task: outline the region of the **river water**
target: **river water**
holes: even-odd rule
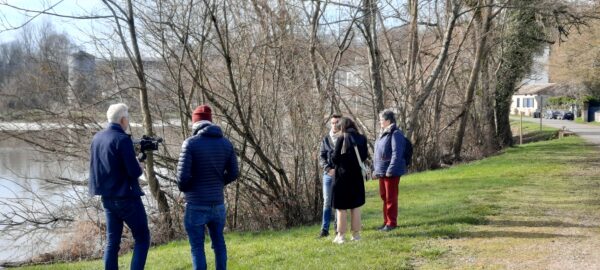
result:
[[[22,214],[28,212],[54,212],[58,209],[77,220],[91,218],[82,209],[81,204],[90,205],[90,198],[87,193],[87,186],[75,185],[63,183],[55,184],[62,179],[69,179],[77,181],[87,181],[89,162],[88,158],[77,160],[69,159],[53,154],[42,153],[24,141],[8,135],[26,130],[38,135],[61,126],[57,124],[0,123],[0,134],[0,263],[26,260],[40,254],[53,251],[61,242],[70,240],[69,227],[74,225],[63,223],[53,227],[47,226],[45,230],[37,230],[33,227],[19,227],[10,234],[6,233],[7,226],[2,223],[4,219],[14,213]],[[180,150],[181,143],[179,122],[174,121],[154,124],[155,132],[166,140],[162,143],[169,152],[177,154]],[[140,124],[131,122],[130,126],[136,138],[140,137],[143,132]],[[168,173],[165,168],[155,169],[165,175]],[[23,220],[13,215],[11,219]],[[93,131],[96,125],[89,125]],[[38,141],[46,138],[35,137]],[[150,193],[145,186],[145,194]],[[46,136],[57,136],[61,139],[60,134]],[[95,215],[103,216],[101,211]],[[166,149],[160,148],[161,153]],[[42,215],[38,214],[33,216],[38,217]],[[91,139],[91,133],[87,139]]]
[[[6,233],[7,225],[1,221],[8,216],[17,221],[23,221],[23,218],[15,217],[13,213],[40,212],[53,211],[74,203],[72,199],[85,194],[84,187],[61,184],[51,184],[43,179],[49,179],[53,180],[63,178],[81,181],[87,179],[87,162],[82,160],[60,160],[54,155],[41,153],[19,139],[8,137],[1,137],[0,145],[0,231],[0,246],[0,261],[17,261],[24,260],[42,252],[48,251],[60,240],[61,236],[54,227],[51,233],[47,230],[35,230],[31,227],[12,227],[19,228],[11,233]],[[25,217],[39,217],[42,215],[33,213]]]

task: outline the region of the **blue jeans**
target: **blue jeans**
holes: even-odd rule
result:
[[[211,246],[215,254],[215,262],[217,270],[225,270],[227,263],[227,253],[223,230],[225,225],[226,212],[224,204],[209,206],[191,205],[187,203],[185,212],[184,223],[189,239],[191,250],[193,269],[207,269],[204,247],[205,233],[206,226],[209,232],[212,244]]]
[[[332,190],[333,178],[326,173],[323,176],[323,207],[322,226],[322,230],[328,231],[329,229],[332,212]]]
[[[130,198],[108,198],[102,197],[102,203],[106,213],[107,235],[107,242],[104,254],[104,268],[108,270],[118,269],[118,255],[124,222],[130,229],[135,241],[132,259],[130,269],[144,269],[145,264],[150,243],[150,235],[147,218],[144,206],[140,197]]]

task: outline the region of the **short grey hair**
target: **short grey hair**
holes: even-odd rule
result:
[[[391,109],[386,109],[382,111],[381,111],[379,115],[379,117],[383,119],[384,120],[389,120],[391,124],[392,123],[396,123],[395,114]]]
[[[119,104],[114,104],[110,105],[107,111],[107,119],[109,123],[120,123],[121,118],[125,117],[129,118],[128,111],[128,107],[127,105],[122,103],[117,103]]]

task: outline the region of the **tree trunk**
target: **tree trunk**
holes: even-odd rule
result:
[[[461,6],[455,3],[452,9],[452,14],[445,31],[441,50],[437,57],[436,63],[430,75],[427,79],[420,94],[415,98],[412,109],[407,122],[408,127],[406,133],[407,137],[412,139],[414,144],[418,144],[416,134],[418,134],[419,124],[418,116],[421,109],[427,100],[433,90],[435,82],[436,82],[440,75],[447,58],[454,29],[455,29],[456,21],[460,15],[459,13]]]
[[[154,136],[152,125],[152,117],[150,111],[148,100],[148,90],[145,76],[143,63],[139,49],[134,19],[132,1],[128,0],[127,2],[128,8],[127,20],[131,42],[131,49],[134,54],[133,58],[130,58],[135,69],[140,95],[140,106],[142,110],[144,130],[145,134],[149,136]],[[171,237],[171,232],[172,220],[170,214],[170,208],[166,197],[163,191],[161,190],[159,182],[154,171],[154,160],[152,152],[148,152],[145,164],[145,175],[149,185],[152,196],[156,199],[159,212],[162,220],[166,226],[165,230]],[[127,50],[129,48],[123,48]]]
[[[482,110],[484,114],[485,128],[484,134],[485,144],[485,148],[486,155],[491,154],[499,150],[500,148],[498,141],[496,139],[496,124],[494,108],[494,93],[492,88],[491,90],[490,79],[490,62],[488,58],[484,57],[482,61],[481,87],[483,92],[482,103]],[[485,54],[489,53],[489,48],[485,48]]]
[[[530,71],[533,64],[534,55],[543,49],[544,45],[545,35],[544,30],[538,19],[537,9],[543,1],[537,0],[515,2],[517,7],[509,10],[508,18],[509,22],[507,33],[503,38],[504,46],[503,53],[501,59],[502,62],[496,74],[496,79],[497,83],[496,88],[495,99],[496,103],[497,139],[501,147],[512,146],[513,142],[509,119],[511,100],[516,85]]]
[[[408,91],[414,93],[414,89],[416,89],[416,84],[414,80],[415,75],[416,71],[417,59],[419,47],[418,38],[418,0],[410,0],[409,3],[409,7],[411,19],[410,26],[410,31],[408,55],[408,60],[407,62],[408,66],[406,76],[406,86],[408,89],[412,89],[412,91]]]
[[[364,35],[367,45],[369,56],[369,66],[371,86],[373,95],[375,98],[375,112],[376,114],[384,109],[381,69],[381,53],[379,49],[378,42],[376,22],[378,10],[376,0],[363,0],[363,6],[364,16],[363,20],[364,30]]]
[[[496,96],[496,106],[497,128],[497,140],[501,147],[507,147],[513,145],[512,132],[511,132],[509,116],[510,110],[510,102],[511,104],[510,95],[508,99],[501,96]]]
[[[479,30],[475,32],[478,37],[479,41],[476,51],[474,63],[470,75],[465,99],[461,113],[461,117],[453,148],[454,160],[461,160],[460,152],[461,153],[464,136],[470,108],[473,102],[475,89],[477,85],[478,77],[481,69],[481,65],[483,58],[489,30],[491,23],[491,6],[487,6],[484,10],[483,14],[479,15],[476,14],[478,23],[480,25]],[[474,12],[480,12],[478,9]]]

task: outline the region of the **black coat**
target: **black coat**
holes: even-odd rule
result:
[[[360,167],[355,152],[352,142],[353,140],[356,144],[363,162],[368,158],[368,152],[367,141],[365,137],[353,131],[338,139],[332,157],[332,161],[335,166],[335,176],[333,184],[332,201],[332,207],[336,209],[352,209],[364,205],[365,201],[365,188]],[[341,153],[344,142],[346,140],[346,149],[344,154]]]

